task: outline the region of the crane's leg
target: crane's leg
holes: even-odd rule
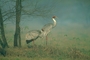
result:
[[[46,36],[46,46],[47,44],[48,36]]]
[[[33,41],[33,46],[34,44],[34,39]]]

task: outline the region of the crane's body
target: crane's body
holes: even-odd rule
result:
[[[56,22],[55,18],[57,17],[54,16],[52,17],[53,23],[49,23],[45,25],[44,26],[42,29],[41,37],[42,36],[46,36],[46,46],[47,44],[47,36],[48,34],[51,30],[53,28],[56,26]]]
[[[46,25],[42,28],[42,31],[41,36],[44,37],[48,35],[48,34],[51,30],[53,26],[52,27],[52,23],[50,23]]]
[[[52,17],[53,23],[49,23],[45,25],[44,26],[42,29],[43,34],[42,32],[43,37],[44,36],[47,36],[48,34],[51,30],[53,28],[56,26],[56,20],[54,19],[55,17],[56,16]]]
[[[41,31],[39,30],[33,30],[29,31],[26,35],[26,42],[27,44],[37,39],[41,33]]]
[[[53,28],[56,26],[56,22],[55,18],[57,17],[54,16],[52,17],[53,23],[49,23],[45,25],[44,26],[41,30],[33,30],[29,31],[26,35],[26,42],[27,44],[33,41],[34,44],[34,40],[35,40],[40,37],[45,37],[46,35],[46,46],[47,44],[47,36],[48,34],[51,30]]]

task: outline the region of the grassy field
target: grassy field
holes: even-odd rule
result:
[[[11,48],[8,48],[6,49],[7,53],[6,52],[6,57],[2,57],[4,56],[0,55],[0,60],[90,60],[90,42],[89,44],[90,40],[90,32],[89,34],[90,29],[82,29],[84,28],[76,29],[75,27],[71,29],[67,29],[67,30],[64,28],[59,29],[59,31],[57,28],[57,32],[54,32],[54,30],[49,34],[48,38],[48,42],[47,47],[45,43],[46,43],[45,38],[40,38],[35,41],[35,45],[34,45],[31,43],[27,45],[25,42],[25,37],[24,39],[25,33],[26,32],[20,31],[22,32],[21,37],[22,35],[22,46],[20,49],[19,47],[15,48],[13,46],[13,34],[10,30],[10,32],[5,32],[7,33],[6,35],[8,43],[10,47]]]

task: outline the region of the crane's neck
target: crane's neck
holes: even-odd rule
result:
[[[56,21],[53,17],[52,19],[54,23],[53,22],[53,27],[57,26],[56,25]]]

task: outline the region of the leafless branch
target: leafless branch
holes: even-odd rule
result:
[[[14,16],[16,15],[10,15],[10,16],[4,19],[3,22],[4,22],[9,19],[13,17]]]
[[[34,3],[34,8],[33,9],[25,10],[24,8],[22,9],[23,15],[25,14],[26,15],[39,16],[43,16],[44,17],[48,15],[52,12],[52,6],[51,8],[46,6],[47,5],[41,6],[37,5],[39,4],[39,1],[36,1],[35,5]]]

